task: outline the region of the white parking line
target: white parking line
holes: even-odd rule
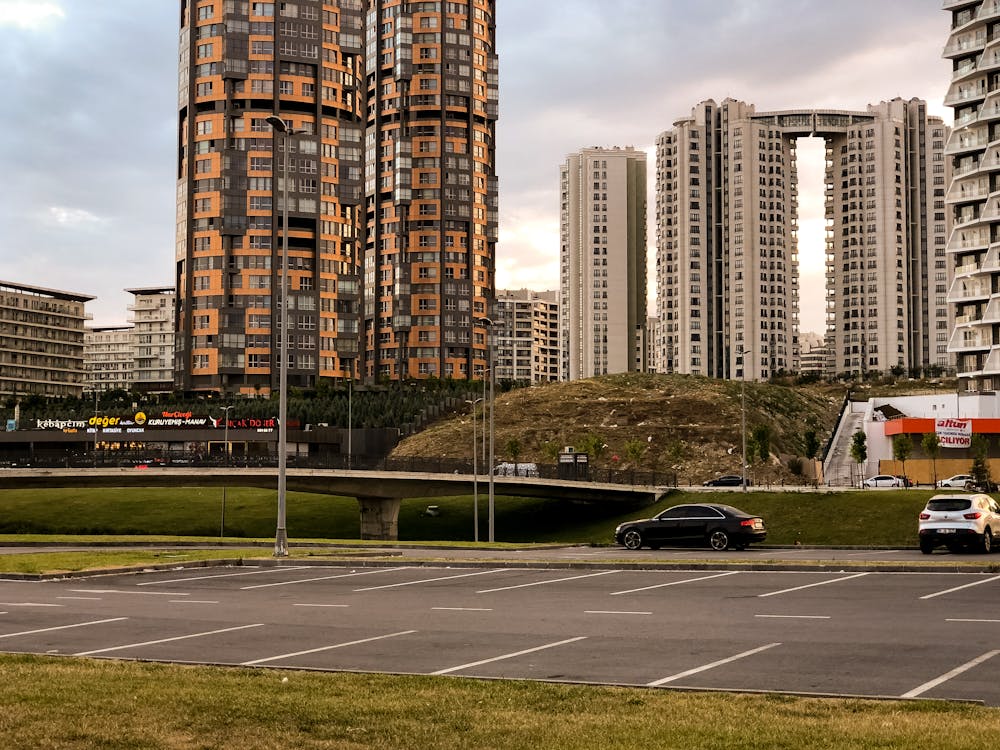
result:
[[[241,666],[249,666],[291,658],[356,645],[412,634],[418,632],[414,630],[408,630],[395,633],[347,642],[298,652],[294,652],[255,660],[242,663]]]
[[[482,594],[528,587],[552,584],[562,582],[607,575],[620,572],[615,570],[598,573],[568,577],[556,579],[516,585],[485,590],[477,591],[476,594]]]
[[[305,569],[309,566],[293,566],[289,567],[282,567],[222,574],[197,576],[164,580],[151,581],[135,584],[138,586],[146,586],[172,583],[233,577],[245,576]]]
[[[296,603],[292,606],[298,607],[321,608],[347,608],[350,606],[346,604],[325,604],[303,603]]]
[[[489,574],[502,572],[506,569],[490,569],[492,570],[481,571],[456,575],[417,580],[377,586],[354,589],[353,592],[363,592],[428,583],[455,579]]]
[[[387,572],[392,572],[412,569],[408,567],[398,567],[396,568],[384,568],[361,572],[356,572],[327,576],[313,578],[272,583],[241,587],[239,590],[247,590],[290,585],[343,578],[368,575]]]
[[[169,600],[168,604],[169,603],[197,604],[217,604],[220,602],[217,600]]]
[[[619,595],[623,595],[660,588],[679,585],[716,578],[734,575],[741,571],[731,571],[728,572],[671,582],[643,587],[629,590],[613,592],[610,595],[614,596]]]
[[[122,650],[160,644],[224,633],[260,627],[264,624],[252,624],[215,630],[161,639],[144,642],[134,643],[77,653],[73,656],[88,656]]]
[[[832,618],[828,616],[794,615],[756,614],[755,618],[778,619],[796,619],[819,620],[828,620]]]
[[[869,573],[860,573],[852,575],[805,585],[762,594],[758,595],[759,598],[764,598],[815,587],[849,580],[856,578],[867,576]]]
[[[58,626],[48,628],[4,634],[0,634],[0,639],[55,631],[108,623],[121,621],[129,619],[125,617],[112,618],[85,622],[70,625]]]
[[[649,611],[612,611],[592,610],[588,610],[583,613],[588,614],[611,615],[652,615],[653,613]]]
[[[176,592],[131,591],[129,590],[103,589],[73,589],[72,592],[77,593],[110,594],[135,595],[156,596],[190,596],[190,593]]]
[[[955,618],[946,618],[945,622],[973,623],[985,623],[987,624],[1000,623],[1000,620],[996,619],[977,619]]]
[[[647,683],[648,687],[656,687],[689,676],[713,669],[720,666],[745,658],[781,645],[781,643],[772,643],[767,645],[743,652],[734,656],[719,660],[706,665],[688,670],[662,679]]]
[[[95,597],[73,596],[58,596],[55,598],[62,600],[70,600],[93,601],[102,601],[102,597]]]
[[[1000,575],[983,580],[977,581],[967,584],[920,597],[921,600],[926,600],[972,587],[995,581],[1000,580]]]
[[[454,607],[431,607],[432,611],[452,611],[475,612],[492,612],[493,608],[476,608]]]
[[[968,662],[933,680],[927,682],[908,692],[901,695],[900,698],[914,698],[992,658],[1000,652],[1000,650],[993,650],[982,655]]]
[[[0,602],[0,606],[15,607],[42,607],[55,608],[65,606],[60,604],[27,602]]]
[[[576,637],[520,651],[502,655],[445,669],[430,673],[433,676],[443,675],[486,664],[504,660],[552,648],[586,639],[586,637]]]

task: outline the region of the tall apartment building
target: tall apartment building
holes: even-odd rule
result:
[[[556,382],[559,378],[559,366],[558,291],[537,292],[521,288],[521,290],[497,290],[493,321],[493,358],[497,379],[531,383]]]
[[[646,153],[632,148],[606,148],[590,147],[569,156],[561,169],[560,320],[561,380],[572,380],[605,374],[646,371]]]
[[[87,374],[87,391],[130,390],[134,379],[134,342],[132,326],[99,326],[86,329],[84,337],[84,369]]]
[[[5,281],[0,281],[0,396],[34,394],[48,396],[81,396],[86,384],[84,361],[85,322],[89,317],[85,310],[86,302],[93,300],[92,296]]]
[[[133,362],[132,369],[132,388],[144,392],[167,392],[173,390],[173,357],[175,338],[174,332],[175,326],[174,320],[176,295],[173,287],[158,286],[129,289],[125,290],[134,296],[133,304],[128,307],[131,313]]]
[[[320,377],[454,375],[462,378],[485,363],[485,330],[472,319],[486,317],[492,294],[496,212],[493,137],[497,90],[492,0],[442,3],[395,0],[299,0],[295,2],[249,2],[245,0],[181,0],[179,135],[176,271],[177,305],[176,384],[183,389],[266,394],[278,387],[282,214],[288,212],[289,297],[288,368],[290,386],[311,386]],[[287,138],[275,133],[267,118],[277,115],[290,130]],[[363,267],[368,305],[361,309]],[[289,169],[282,174],[287,141]]]
[[[951,32],[943,55],[953,66],[952,83],[943,103],[954,109],[954,129],[945,148],[954,176],[946,199],[955,225],[946,247],[954,277],[947,299],[953,305],[955,327],[948,349],[957,356],[957,369],[961,390],[994,391],[1000,386],[1000,294],[997,290],[1000,278],[1000,99],[1000,5],[995,0],[946,0],[943,7],[951,16]]]
[[[495,247],[498,231],[498,202],[495,169],[495,123],[498,113],[498,59],[495,51],[494,0],[469,0],[465,2],[403,2],[399,0],[371,0],[368,5],[366,63],[367,85],[367,125],[365,146],[367,230],[364,276],[365,373],[368,377],[398,379],[429,376],[462,378],[481,377],[486,367],[487,326],[494,294]]]
[[[753,106],[727,98],[721,105],[706,100],[657,139],[657,276],[660,361],[664,371],[732,378],[764,379],[800,369],[796,139],[821,136],[826,142],[827,345],[829,374],[949,367],[947,286],[944,143],[948,132],[941,119],[928,116],[924,101],[897,99],[868,107],[864,112],[797,110],[757,114]]]

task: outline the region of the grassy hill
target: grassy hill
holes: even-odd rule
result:
[[[590,452],[592,466],[677,472],[681,482],[700,482],[721,473],[739,472],[742,446],[741,382],[678,375],[626,374],[519,389],[496,395],[495,452],[498,460],[518,460],[552,464],[563,445]],[[768,427],[771,459],[753,470],[760,481],[793,480],[786,459],[804,454],[806,431],[815,431],[822,445],[834,427],[846,392],[845,387],[822,384],[799,386],[747,382],[745,389],[747,435],[760,426]],[[473,425],[471,411],[438,422],[399,444],[392,457],[427,457],[465,459],[472,455]]]

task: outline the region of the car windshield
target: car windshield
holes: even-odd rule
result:
[[[960,511],[965,510],[971,507],[971,500],[960,498],[947,498],[945,499],[933,499],[928,502],[927,506],[927,510],[934,511]]]

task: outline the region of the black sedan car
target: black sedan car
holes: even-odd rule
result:
[[[739,487],[743,485],[743,477],[739,475],[724,475],[702,483],[705,487]],[[749,478],[745,481],[748,487],[751,483]]]
[[[718,504],[688,504],[671,507],[652,518],[627,522],[618,526],[615,532],[615,541],[633,551],[645,546],[655,549],[667,545],[676,545],[703,542],[715,550],[722,551],[732,547],[743,549],[750,544],[764,541],[767,534],[763,519],[728,505]]]

